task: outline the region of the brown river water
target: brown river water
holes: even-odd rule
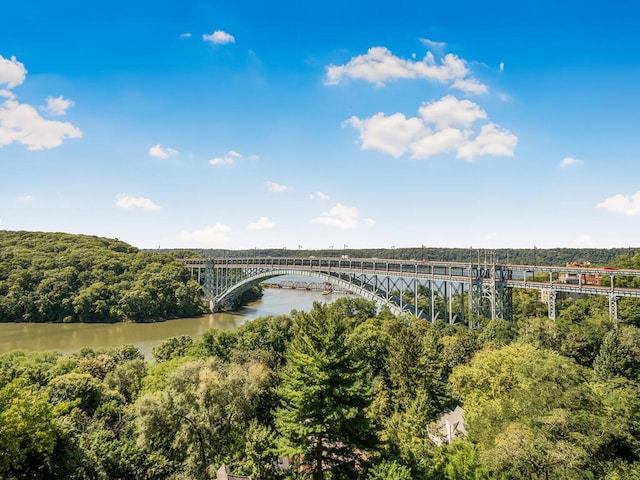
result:
[[[259,317],[270,315],[289,314],[293,308],[300,311],[310,310],[314,301],[330,302],[344,295],[337,293],[322,296],[320,292],[314,291],[266,288],[263,298],[231,313],[217,313],[195,318],[184,318],[155,323],[71,324],[0,323],[0,353],[18,349],[33,351],[57,350],[63,352],[73,352],[85,347],[96,348],[109,348],[125,344],[134,344],[150,361],[152,348],[167,338],[182,335],[188,335],[195,339],[199,338],[204,331],[213,327],[226,330],[232,330],[247,322]]]

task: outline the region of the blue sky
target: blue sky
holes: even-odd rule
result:
[[[640,115],[640,11],[629,1],[550,2],[380,2],[128,1],[95,2],[24,0],[3,6],[0,45],[0,229],[73,232],[118,238],[141,248],[272,248],[305,249],[431,246],[470,247],[620,247],[640,245]]]

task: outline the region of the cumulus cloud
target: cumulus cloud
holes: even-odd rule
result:
[[[483,84],[474,78],[467,78],[463,79],[456,79],[450,88],[459,90],[465,93],[475,95],[479,95],[487,93],[488,89],[487,85]]]
[[[66,138],[79,138],[83,135],[80,129],[68,122],[53,121],[42,118],[33,106],[26,104],[21,104],[14,100],[10,99],[0,104],[0,148],[15,142],[25,145],[29,151],[33,151],[54,148],[60,146]]]
[[[455,153],[456,157],[471,161],[480,156],[490,155],[497,156],[512,156],[518,140],[515,135],[493,123],[487,123],[481,126],[479,133],[471,128],[477,121],[486,119],[487,115],[478,105],[468,100],[460,100],[451,95],[423,106],[419,109],[420,117],[407,118],[401,112],[386,116],[380,112],[368,118],[361,119],[354,116],[345,122],[359,131],[362,150],[373,149],[398,157],[410,151],[413,159],[422,159],[445,153]]]
[[[430,130],[426,127],[421,119],[417,118],[411,118],[407,119],[402,113],[396,113],[386,117],[381,111],[371,117],[364,119],[360,119],[354,116],[349,119],[345,123],[359,130],[361,145],[363,150],[367,149],[378,150],[389,154],[395,157],[399,157],[405,153],[415,141],[429,134]]]
[[[430,103],[419,108],[419,113],[425,121],[435,124],[436,128],[440,129],[452,126],[457,126],[467,128],[471,126],[475,121],[488,118],[485,111],[481,109],[479,105],[469,100],[460,100],[451,94],[443,97],[438,101]]]
[[[54,148],[62,144],[66,138],[79,138],[83,135],[80,129],[68,122],[53,121],[42,118],[33,106],[19,103],[10,89],[23,83],[26,76],[26,69],[14,56],[9,59],[0,56],[0,85],[8,87],[0,90],[0,98],[5,98],[5,102],[0,102],[0,148],[15,142],[23,144],[31,151]],[[54,102],[59,108],[63,102],[72,102],[59,97],[61,102]]]
[[[448,45],[444,42],[434,41],[430,39],[422,38],[419,39],[422,44],[428,48],[435,50],[443,50]]]
[[[325,201],[329,199],[330,197],[324,193],[319,191],[314,193],[309,194],[309,199],[313,200],[318,199],[322,201]]]
[[[601,208],[610,212],[627,216],[635,216],[640,215],[640,191],[639,191],[632,195],[617,194],[607,198],[596,206]]]
[[[22,63],[17,60],[15,56],[13,56],[7,59],[0,55],[0,85],[6,84],[6,87],[10,89],[22,84],[25,80],[27,71]]]
[[[513,156],[513,152],[517,144],[517,137],[506,130],[493,123],[489,123],[482,126],[479,135],[473,139],[465,142],[458,148],[457,157],[462,158],[468,161],[472,161],[475,157],[488,155],[509,157]]]
[[[190,231],[183,230],[180,235],[180,239],[183,241],[205,247],[223,247],[227,246],[231,243],[231,239],[229,235],[231,228],[227,225],[219,223],[212,225],[208,225],[202,229],[198,229]]]
[[[243,158],[243,155],[236,151],[230,150],[226,155],[212,158],[209,161],[210,164],[215,166],[226,165],[231,165],[235,163],[239,159]],[[246,159],[251,160],[258,160],[260,156],[256,155],[251,155]]]
[[[504,62],[500,62],[499,67],[499,71],[502,72],[504,71]]]
[[[286,191],[290,189],[291,187],[281,184],[276,183],[271,181],[265,181],[263,184],[269,192],[274,193],[281,193]]]
[[[159,143],[149,148],[148,153],[151,156],[157,158],[166,159],[179,153],[178,151],[172,148],[168,147],[162,147]]]
[[[350,229],[355,228],[358,224],[358,211],[356,207],[350,207],[337,203],[331,210],[324,212],[318,217],[313,219],[312,222],[317,224],[344,229]]]
[[[559,165],[559,168],[565,168],[575,166],[580,166],[584,164],[585,163],[581,160],[574,158],[570,157],[567,157],[563,158]]]
[[[234,36],[228,33],[221,30],[217,30],[210,34],[203,34],[203,40],[210,42],[214,44],[221,45],[231,43],[235,43],[235,39]]]
[[[467,142],[467,134],[459,129],[450,127],[437,131],[424,136],[413,143],[410,148],[414,158],[425,158],[444,153],[456,152],[463,145]]]
[[[192,36],[193,35],[189,32],[185,32],[185,33],[180,34],[180,38],[182,39],[191,38]]]
[[[267,217],[262,216],[255,222],[249,223],[247,226],[248,229],[255,230],[263,230],[270,229],[274,228],[276,224]]]
[[[325,85],[336,85],[345,77],[365,80],[382,87],[387,81],[401,79],[414,79],[421,78],[443,83],[465,78],[468,72],[465,61],[452,54],[446,54],[438,65],[431,52],[427,52],[424,58],[419,61],[405,60],[394,55],[386,47],[371,47],[366,54],[354,57],[345,65],[331,65],[327,67]]]
[[[58,96],[57,98],[49,97],[46,98],[46,105],[42,109],[51,115],[56,116],[61,116],[66,114],[67,110],[71,107],[75,105],[75,102],[71,100],[63,98],[62,96]]]
[[[231,165],[235,163],[235,158],[231,156],[226,156],[222,157],[215,157],[209,160],[209,164],[216,166],[227,165]]]
[[[119,194],[116,197],[117,199],[114,205],[120,208],[128,210],[137,209],[149,211],[159,210],[161,207],[148,198],[138,197],[132,197],[126,194]]]

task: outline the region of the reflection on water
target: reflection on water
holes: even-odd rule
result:
[[[233,313],[217,313],[195,318],[186,318],[146,324],[134,323],[100,324],[44,324],[10,323],[0,324],[0,354],[15,349],[22,349],[33,351],[58,350],[64,352],[77,351],[84,347],[97,348],[110,348],[125,344],[132,344],[139,348],[146,358],[150,360],[152,348],[167,338],[180,335],[188,335],[195,339],[208,329],[213,327],[225,330],[234,330],[245,322],[262,316],[288,314],[292,309],[301,310],[310,310],[314,301],[329,302],[341,296],[337,294],[322,296],[320,292],[278,289],[265,289],[263,298]]]

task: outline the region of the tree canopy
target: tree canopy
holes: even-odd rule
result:
[[[93,236],[58,233],[0,231],[0,322],[85,322],[146,321],[197,315],[203,312],[202,288],[175,259],[172,255],[141,251],[121,241]]]

